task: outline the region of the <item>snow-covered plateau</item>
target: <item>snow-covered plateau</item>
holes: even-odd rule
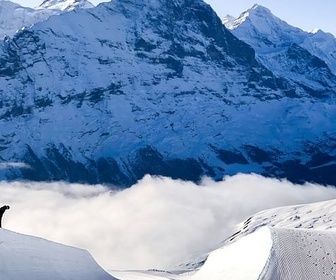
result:
[[[0,45],[0,159],[8,168],[1,168],[0,177],[7,180],[24,179],[41,181],[62,180],[73,182],[108,183],[121,187],[130,186],[147,174],[198,181],[205,175],[219,180],[228,175],[252,172],[302,183],[306,181],[335,185],[336,151],[335,101],[336,78],[328,61],[296,43],[278,54],[280,59],[269,59],[272,67],[263,60],[256,49],[240,40],[227,30],[210,6],[200,0],[161,0],[155,1],[115,0],[90,9],[79,9],[53,17],[20,31],[12,38],[6,38]],[[274,26],[277,32],[286,26]],[[301,37],[301,33],[296,31],[291,35]],[[262,9],[260,13],[270,16]]]

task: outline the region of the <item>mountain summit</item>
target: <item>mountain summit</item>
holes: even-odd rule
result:
[[[316,65],[322,69],[308,87],[309,77],[301,83],[287,78],[286,71],[274,73],[262,64],[252,48],[229,32],[209,5],[200,0],[121,1],[115,0],[90,9],[79,9],[74,13],[64,13],[33,26],[2,42],[0,49],[0,118],[1,122],[0,157],[4,162],[19,162],[30,168],[12,168],[0,170],[0,176],[7,179],[58,180],[112,183],[121,186],[128,186],[147,174],[161,175],[197,181],[204,175],[220,180],[224,175],[240,172],[255,172],[270,176],[285,177],[297,182],[314,181],[325,183],[336,183],[328,171],[335,166],[335,141],[333,136],[336,130],[333,120],[335,116],[335,84],[334,77],[323,62],[318,61]],[[300,58],[301,67],[297,72],[316,67],[309,53]],[[292,52],[301,50],[293,45]]]
[[[22,6],[18,4],[14,3],[10,1],[0,1],[0,39],[7,37],[11,37],[20,29],[34,25],[35,23],[43,21],[54,15],[58,15],[63,12],[65,12],[79,8],[92,8],[93,6],[90,2],[83,0],[46,0],[41,5],[34,9]]]
[[[39,9],[52,9],[64,11],[69,11],[73,10],[77,8],[83,8],[85,9],[94,7],[95,6],[88,1],[86,0],[46,0],[38,6],[36,7]]]
[[[268,59],[267,54],[280,52],[287,48],[293,44],[297,45],[305,49],[313,55],[324,61],[334,73],[336,70],[336,39],[332,34],[326,33],[321,30],[317,32],[306,32],[296,27],[294,27],[272,14],[270,10],[260,5],[254,5],[252,8],[241,14],[235,21],[228,17],[223,19],[225,26],[229,29],[240,39],[252,46],[260,56],[265,56],[264,64],[265,62],[267,64]]]

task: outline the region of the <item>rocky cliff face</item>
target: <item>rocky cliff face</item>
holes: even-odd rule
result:
[[[228,31],[211,8],[201,0],[156,0],[115,0],[92,9],[63,14],[24,30],[2,42],[0,52],[0,127],[0,157],[8,168],[0,170],[0,176],[7,179],[60,180],[95,183],[100,182],[124,186],[130,185],[147,173],[197,181],[204,175],[220,180],[224,175],[240,172],[255,172],[271,176],[286,177],[294,181],[313,181],[323,183],[336,183],[330,171],[335,169],[335,126],[333,120],[336,114],[334,98],[336,79],[324,62],[309,53],[302,54],[297,65],[305,78],[301,83],[279,73],[270,71],[255,56],[255,51]],[[289,60],[301,47],[293,44],[283,57]],[[306,70],[317,68],[315,81]]]

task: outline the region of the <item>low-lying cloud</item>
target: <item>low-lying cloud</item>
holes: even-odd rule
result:
[[[102,185],[91,186],[85,185],[60,183],[0,182],[0,204],[10,204],[11,209],[4,214],[3,227],[18,232],[42,237],[65,244],[87,249],[105,269],[133,269],[166,268],[213,249],[234,232],[233,227],[250,215],[268,208],[326,200],[336,198],[336,188],[308,184],[303,186],[294,185],[288,182],[265,178],[257,175],[237,175],[216,183],[206,178],[199,186],[193,183],[165,178],[147,176],[137,184],[126,190],[114,191]]]
[[[31,168],[28,164],[20,162],[0,162],[0,169],[5,169],[22,168],[29,169]]]

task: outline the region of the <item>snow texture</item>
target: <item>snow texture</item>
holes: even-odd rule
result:
[[[282,279],[301,280],[312,279],[316,280],[335,279],[336,275],[336,224],[335,220],[336,200],[277,208],[262,211],[250,217],[238,226],[237,232],[219,246],[217,250],[212,251],[205,259],[199,258],[189,262],[186,266],[193,268],[184,270],[183,266],[179,266],[180,270],[170,271],[151,270],[147,271],[120,271],[111,273],[125,280],[155,279],[208,280],[220,280],[224,279],[237,280],[278,280]]]
[[[323,231],[295,229],[283,229],[271,228],[273,244],[268,261],[262,273],[258,279],[263,280],[279,280],[283,279],[300,280],[310,279],[321,280],[335,279],[336,275],[336,232],[330,231]]]
[[[116,279],[103,270],[94,260],[87,251],[68,246],[63,245],[48,241],[44,239],[33,237],[12,232],[4,229],[0,229],[0,270],[1,280],[62,280],[111,280]]]
[[[277,68],[284,76],[279,78],[255,60],[254,49],[239,40],[224,28],[219,18],[204,1],[125,1],[117,0],[89,9],[81,9],[50,18],[18,33],[15,38],[6,40],[0,45],[1,71],[0,79],[2,103],[0,110],[1,121],[0,156],[4,162],[25,162],[32,169],[2,171],[1,178],[16,178],[22,176],[27,179],[80,181],[93,183],[106,182],[124,186],[133,184],[147,173],[197,181],[204,175],[217,179],[240,172],[255,172],[260,174],[291,177],[292,163],[304,171],[294,173],[295,180],[317,178],[330,184],[334,178],[325,179],[328,168],[335,168],[335,99],[336,79],[322,62],[322,71],[315,71],[316,67],[309,64],[311,56],[307,55],[297,61],[289,59],[298,49],[293,47],[281,60],[287,61],[285,72],[281,70],[282,64]],[[288,75],[287,68],[300,68]],[[294,85],[288,83],[287,78],[294,81]]]
[[[88,1],[84,0],[45,0],[42,4],[37,7],[37,9],[51,9],[65,11],[71,11],[75,9],[80,8],[86,9],[95,7],[95,6]]]
[[[330,231],[322,231],[303,229],[268,228],[264,227],[228,246],[217,250],[211,253],[202,268],[193,276],[189,279],[196,280],[200,279],[219,280],[223,279],[238,280],[279,280],[283,279],[300,280],[312,279],[316,280],[329,279],[335,279],[336,273],[336,232]]]
[[[259,5],[254,5],[252,8],[242,13],[236,20],[229,16],[223,19],[225,26],[229,29],[240,39],[252,46],[265,64],[272,70],[277,61],[281,63],[281,58],[276,59],[272,59],[285,50],[292,44],[296,44],[303,48],[326,63],[331,70],[335,73],[336,69],[336,39],[332,34],[326,33],[319,29],[311,32],[306,32],[296,27],[290,25],[273,15],[269,9]],[[284,60],[282,64],[286,63]]]
[[[29,27],[39,22],[46,20],[50,17],[54,15],[58,15],[64,12],[73,10],[79,8],[90,8],[94,7],[91,3],[85,0],[56,0],[44,1],[41,5],[34,9],[32,8],[24,7],[18,4],[8,1],[4,0],[0,2],[0,39],[7,37],[11,37],[19,30],[25,27]]]
[[[272,246],[272,240],[271,233],[267,227],[266,227],[253,234],[249,235],[234,243],[226,247],[221,248],[211,253],[205,263],[197,273],[189,279],[192,280],[201,280],[205,279],[210,280],[219,280],[223,279],[238,280],[257,280],[268,260]]]

